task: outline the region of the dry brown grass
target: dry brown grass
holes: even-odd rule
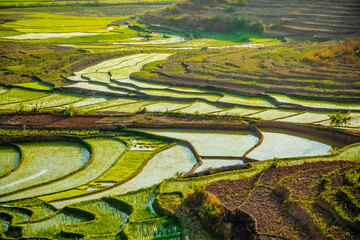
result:
[[[326,47],[321,47],[320,49],[312,50],[306,54],[305,59],[312,62],[323,65],[337,65],[348,64],[353,65],[360,66],[360,39],[348,39],[343,41],[342,41]]]

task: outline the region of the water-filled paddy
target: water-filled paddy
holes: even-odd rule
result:
[[[271,107],[275,107],[275,105],[269,101],[265,99],[256,97],[251,97],[235,94],[225,93],[221,93],[225,96],[217,100],[220,102],[225,102],[237,104],[254,106]]]
[[[27,143],[19,144],[23,156],[23,161],[17,170],[6,177],[0,180],[0,190],[3,194],[12,192],[41,183],[47,182],[63,176],[82,167],[88,160],[90,156],[90,154],[85,147],[77,143],[65,142],[55,142],[51,143],[41,142],[36,143]],[[65,168],[62,166],[68,166]]]
[[[315,136],[287,130],[275,129],[261,129],[264,136],[264,139],[260,146],[259,146],[249,153],[246,157],[252,158],[258,160],[264,160],[278,158],[284,158],[301,157],[310,156],[327,155],[332,149],[336,148],[340,148],[344,146],[344,144],[333,140]]]
[[[142,81],[132,79],[128,78],[125,78],[121,79],[113,80],[117,83],[130,84],[134,85],[138,88],[156,89],[165,89],[169,87],[169,85],[153,83]]]
[[[161,103],[157,103],[149,105],[146,106],[146,110],[150,112],[159,112],[174,111],[172,110],[176,111],[177,109],[181,109],[189,106],[192,103],[184,103],[170,102],[166,102],[162,101]]]
[[[265,111],[249,115],[251,117],[262,118],[260,119],[267,120],[271,120],[279,118],[283,118],[287,117],[292,116],[299,113],[299,111],[290,111],[274,109],[270,109]]]
[[[188,107],[187,107],[177,111],[183,113],[196,114],[205,114],[213,112],[215,112],[223,110],[223,108],[203,102],[202,102],[199,101],[192,104]]]
[[[179,92],[168,90],[150,90],[146,89],[140,91],[149,95],[162,96],[166,97],[185,98],[192,98],[205,99],[211,101],[217,101],[217,100],[222,97],[218,94],[209,93],[203,94],[199,93],[183,92]]]
[[[324,121],[330,118],[329,117],[326,113],[319,113],[307,112],[297,115],[288,117],[278,120],[281,121],[291,122],[302,123],[311,123],[320,121]]]
[[[105,196],[112,196],[122,194],[129,192],[138,190],[144,188],[150,187],[160,183],[164,180],[170,178],[189,172],[196,163],[196,159],[192,152],[186,147],[180,145],[176,145],[159,153],[153,157],[140,173],[134,178],[127,182],[117,187],[110,189],[105,192],[100,192],[93,195],[88,196],[81,198],[77,198],[69,200],[58,202],[54,202],[53,205],[57,207],[63,207],[67,205],[86,200],[95,199]]]
[[[310,107],[319,108],[341,109],[360,110],[360,103],[354,103],[336,102],[322,101],[318,100],[314,100],[302,99],[289,96],[282,94],[268,94],[278,100],[279,102],[297,104]]]
[[[226,115],[233,116],[231,115],[239,116],[243,116],[256,113],[260,111],[259,109],[253,109],[237,107],[233,107],[235,108],[231,108],[231,109],[218,112],[211,113],[214,115]]]
[[[85,165],[77,172],[59,181],[51,182],[40,186],[36,188],[23,191],[0,199],[4,201],[23,198],[31,196],[37,196],[66,190],[80,186],[88,183],[100,176],[111,167],[126,149],[126,145],[120,141],[112,139],[96,138],[92,138],[84,140],[93,147],[93,151],[91,157],[92,161]],[[57,167],[57,173],[60,174],[68,169],[63,167],[68,165],[60,163],[61,156],[56,158],[54,152],[52,155],[56,164],[47,163],[49,171]],[[26,169],[34,169],[34,165],[30,167]],[[41,169],[46,170],[43,165]],[[50,180],[54,178],[52,175]],[[35,174],[39,172],[36,170]],[[60,164],[61,166],[55,166]]]
[[[181,139],[188,141],[192,144],[200,155],[205,156],[222,156],[241,157],[244,153],[258,142],[258,138],[253,132],[247,131],[236,132],[230,131],[202,130],[169,129],[163,129],[159,130],[153,129],[144,129],[140,130],[143,131],[158,135]]]

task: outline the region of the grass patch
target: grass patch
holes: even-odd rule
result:
[[[37,90],[53,90],[53,87],[49,85],[38,82],[33,82],[29,83],[25,83],[13,84],[15,86],[19,86],[23,87],[30,88]]]

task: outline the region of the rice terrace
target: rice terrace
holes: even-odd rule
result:
[[[307,239],[360,240],[360,2],[355,0],[65,0],[0,0],[0,239],[44,240],[59,239],[107,239],[126,240],[137,239],[198,240]]]

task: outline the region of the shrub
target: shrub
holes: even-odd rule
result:
[[[266,28],[266,25],[260,20],[252,22],[251,21],[249,28],[249,29],[251,32],[260,33],[264,32]]]
[[[205,216],[217,217],[218,216],[222,213],[221,212],[220,208],[216,206],[211,203],[205,203],[200,210],[200,214],[204,215]]]
[[[236,9],[232,6],[228,6],[230,5],[226,6],[225,11],[230,12],[234,12],[235,10]]]

